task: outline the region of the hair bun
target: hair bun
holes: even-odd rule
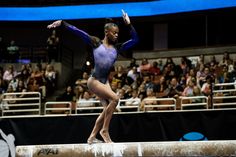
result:
[[[105,21],[105,23],[115,23],[115,21],[111,18],[106,18]]]

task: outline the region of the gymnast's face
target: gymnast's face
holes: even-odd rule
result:
[[[110,28],[105,31],[105,34],[109,41],[109,42],[116,43],[118,40],[119,28],[116,26],[111,26]]]

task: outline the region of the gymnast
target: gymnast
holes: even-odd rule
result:
[[[104,107],[102,113],[98,117],[96,121],[93,129],[87,141],[88,144],[96,143],[101,141],[96,138],[97,133],[99,132],[105,143],[113,143],[110,137],[109,132],[109,127],[112,116],[116,108],[119,98],[112,90],[109,84],[108,77],[111,69],[113,65],[117,58],[117,55],[127,50],[135,45],[138,41],[138,37],[136,32],[134,28],[131,24],[130,19],[127,13],[122,10],[123,18],[124,22],[130,29],[131,39],[121,44],[117,42],[118,38],[119,30],[118,25],[112,22],[106,23],[104,27],[104,31],[105,35],[103,41],[96,37],[91,36],[85,32],[61,20],[56,21],[49,25],[48,26],[49,29],[58,27],[62,26],[71,31],[80,37],[88,44],[93,48],[94,65],[94,69],[87,83],[88,89],[99,97]]]

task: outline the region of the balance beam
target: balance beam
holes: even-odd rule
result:
[[[90,145],[86,144],[76,144],[54,145],[17,146],[16,149],[16,157],[102,157],[106,156],[107,157],[111,157],[115,156],[116,157],[123,156],[127,157],[134,156],[149,156],[147,157],[154,156],[236,156],[236,141],[232,140],[228,141],[186,141],[164,142],[150,142],[118,143],[110,143],[112,144],[104,143],[94,144]]]

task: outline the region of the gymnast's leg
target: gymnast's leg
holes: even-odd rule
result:
[[[104,106],[103,112],[99,115],[96,121],[93,129],[87,141],[88,145],[89,144],[100,142],[100,141],[96,139],[96,136],[98,132],[99,132],[103,125],[105,112],[105,107],[106,109],[107,105],[106,101],[101,101],[103,106]]]
[[[112,91],[109,84],[104,84],[100,82],[94,78],[89,78],[88,83],[88,88],[99,97],[106,100],[109,100],[109,102],[108,106],[104,108],[103,112],[104,112],[100,118],[104,118],[102,128],[100,131],[100,134],[105,142],[107,143],[111,143],[112,142],[109,135],[109,127],[110,121],[112,117],[113,112],[114,112],[116,107],[119,100],[118,96]],[[103,121],[99,119],[98,122]],[[99,122],[99,124],[98,126],[101,124]],[[97,130],[98,128],[99,127],[96,127]],[[96,133],[96,129],[94,133]]]

